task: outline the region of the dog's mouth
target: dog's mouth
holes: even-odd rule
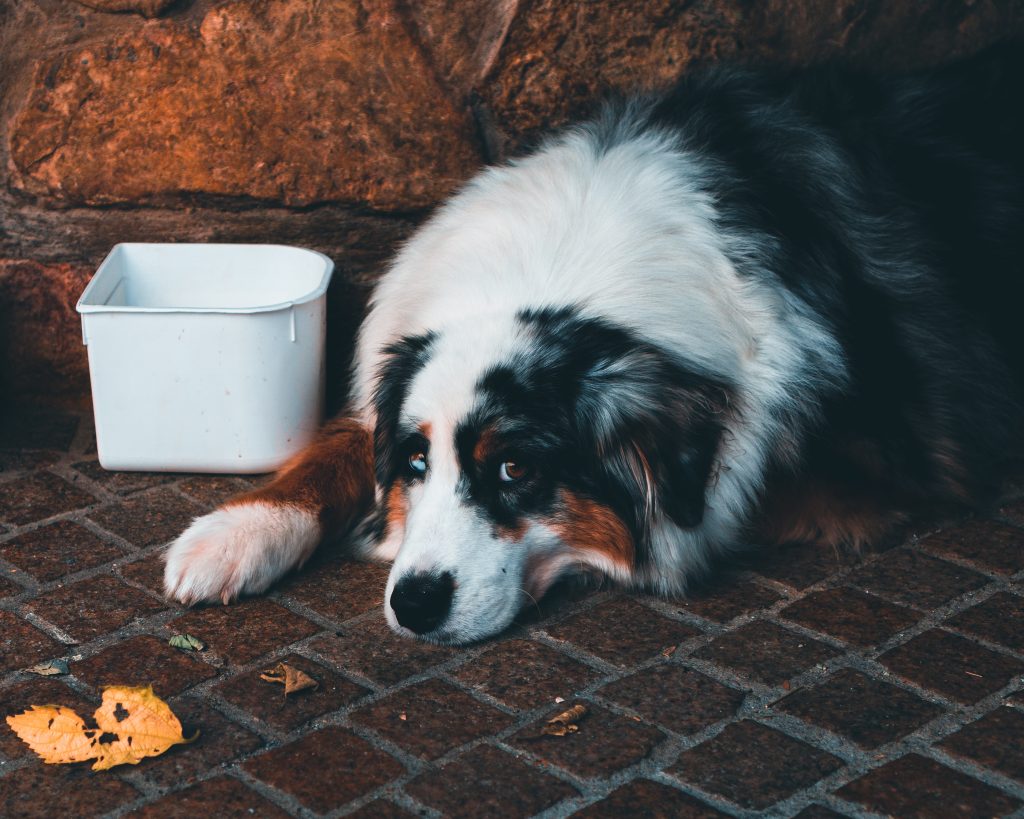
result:
[[[470,605],[469,600],[460,600],[458,592],[454,595],[449,606],[442,616],[437,607],[424,613],[409,608],[392,589],[384,603],[385,618],[392,631],[405,638],[431,644],[452,646],[472,644],[498,635],[514,624],[517,614],[531,598],[524,593],[519,600],[510,599],[506,605]],[[398,602],[397,610],[392,601]]]
[[[422,633],[415,632],[398,624],[390,624],[393,631],[400,636],[414,641],[443,646],[463,646],[483,640],[486,637],[468,638],[450,629],[442,627],[430,632]]]
[[[492,630],[475,630],[467,632],[461,629],[443,624],[432,630],[424,632],[418,632],[401,625],[393,616],[389,606],[385,606],[389,627],[397,634],[402,637],[420,642],[444,646],[463,646],[479,642],[490,638],[503,631],[511,625],[512,620]]]

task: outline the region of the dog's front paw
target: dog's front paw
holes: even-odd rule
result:
[[[298,507],[252,502],[226,506],[197,519],[170,547],[165,558],[164,588],[167,596],[188,605],[203,602],[230,602],[242,594],[252,594],[264,591],[277,579],[306,560],[320,541],[321,531],[316,516]]]

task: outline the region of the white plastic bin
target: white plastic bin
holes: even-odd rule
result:
[[[258,473],[273,470],[312,439],[321,421],[324,389],[325,294],[334,266],[325,255],[305,249],[276,245],[130,243],[115,245],[78,301],[88,353],[100,464],[107,469],[236,473]]]

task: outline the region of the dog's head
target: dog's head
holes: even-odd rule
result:
[[[628,581],[643,564],[653,529],[667,520],[681,527],[697,527],[703,518],[707,486],[712,477],[729,394],[727,387],[624,329],[566,308],[475,320],[468,325],[405,338],[388,349],[375,396],[377,419],[375,438],[377,479],[382,488],[388,537],[401,542],[387,586],[385,608],[389,623],[400,632],[441,643],[462,643],[486,637],[507,627],[525,602],[541,597],[557,578],[571,571],[596,571]]]

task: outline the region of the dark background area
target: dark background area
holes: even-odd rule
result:
[[[19,400],[78,407],[88,406],[88,372],[74,303],[102,256],[118,241],[286,242],[330,254],[339,268],[331,292],[331,394],[335,404],[344,388],[344,361],[369,288],[388,256],[435,204],[482,165],[515,152],[542,131],[585,113],[605,91],[663,86],[687,68],[715,61],[804,65],[838,58],[879,72],[935,66],[1024,31],[1024,0],[614,0],[228,0],[0,0],[0,391]]]

